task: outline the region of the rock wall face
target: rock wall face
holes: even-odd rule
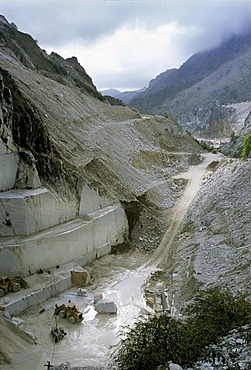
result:
[[[112,245],[123,243],[125,237],[128,231],[127,219],[123,210],[119,205],[106,208],[92,213],[88,215],[88,219],[78,218],[52,228],[44,230],[44,232],[36,233],[26,237],[12,237],[11,242],[7,239],[1,239],[0,258],[0,272],[11,276],[16,275],[27,276],[38,272],[42,270],[50,269],[56,266],[60,266],[72,261],[82,265],[86,264],[89,261],[109,253]]]
[[[42,269],[46,269],[72,261],[77,261],[83,264],[90,260],[109,253],[112,245],[122,243],[128,232],[128,225],[126,216],[123,208],[107,198],[103,198],[96,190],[84,185],[78,198],[76,185],[69,194],[70,184],[64,184],[68,190],[67,197],[63,197],[56,193],[56,188],[52,191],[45,187],[40,180],[39,173],[43,175],[43,169],[37,170],[37,163],[46,151],[51,156],[51,146],[46,129],[43,124],[35,107],[23,98],[14,81],[6,71],[3,71],[4,79],[12,89],[7,88],[1,75],[0,86],[0,180],[0,273],[12,276],[17,275],[26,276],[37,272]],[[64,172],[60,169],[58,173],[54,173],[54,178]],[[88,221],[84,218],[88,213]]]
[[[11,92],[4,84],[2,75],[0,75],[0,168],[2,176],[0,178],[0,192],[12,188],[14,185],[16,176],[17,168],[18,156],[17,151],[13,145],[12,136],[12,118],[13,108]]]
[[[238,134],[238,128],[236,132],[236,113],[238,113],[238,108],[234,107],[235,104],[248,103],[250,107],[251,98],[250,93],[250,73],[249,68],[251,60],[251,35],[249,30],[247,33],[242,35],[231,35],[220,45],[209,50],[203,50],[193,55],[178,69],[173,69],[163,72],[150,82],[148,88],[138,94],[131,100],[129,104],[137,109],[142,113],[149,114],[169,114],[179,122],[185,130],[187,130],[197,137],[208,139],[230,137],[233,132]],[[241,122],[242,126],[247,115]]]
[[[6,236],[17,235],[21,236],[26,235],[30,235],[75,218],[77,213],[78,207],[77,201],[64,201],[57,198],[48,189],[41,187],[34,189],[14,189],[0,193],[0,222],[2,226],[0,230],[0,236]]]
[[[226,160],[215,172],[210,174],[203,185],[197,198],[184,220],[180,233],[173,247],[172,265],[173,287],[176,297],[176,301],[178,306],[193,297],[196,290],[214,286],[228,287],[233,293],[242,292],[250,298],[250,270],[251,258],[250,209],[251,161],[231,160]]]
[[[187,168],[195,153],[201,154],[201,147],[171,119],[159,116],[144,117],[128,107],[114,106],[102,101],[75,57],[66,60],[55,54],[49,57],[36,45],[35,41],[7,25],[2,25],[0,29],[3,45],[0,55],[0,70],[2,77],[1,114],[1,151],[9,168],[1,186],[0,199],[0,239],[5,266],[13,266],[13,273],[19,272],[22,264],[24,273],[34,272],[39,268],[55,266],[68,260],[80,260],[84,262],[109,252],[112,245],[127,241],[128,237],[141,242],[143,234],[148,239],[160,222],[164,224],[162,212],[168,212],[182,189],[173,183],[172,175]],[[80,84],[72,83],[77,76]],[[0,272],[5,272],[3,263]],[[133,227],[138,232],[132,233]]]
[[[6,146],[3,142],[0,142],[0,172],[2,175],[0,179],[0,187],[1,191],[7,190],[12,188],[14,186],[16,177],[16,173],[18,168],[18,156],[17,152],[14,152],[9,149]]]

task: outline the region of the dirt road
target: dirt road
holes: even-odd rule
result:
[[[217,163],[222,157],[219,155],[208,153],[203,156],[203,160],[201,164],[195,166],[191,166],[187,172],[181,173],[173,178],[181,178],[187,180],[187,184],[183,194],[174,208],[172,214],[169,226],[163,237],[161,242],[158,248],[152,257],[150,263],[156,266],[166,266],[168,262],[170,256],[171,250],[172,245],[182,221],[190,205],[194,199],[201,185],[203,176],[207,170],[209,164],[213,162]]]
[[[161,267],[166,269],[169,263],[170,255],[172,251],[172,245],[182,221],[190,205],[194,199],[202,183],[202,178],[211,162],[220,160],[219,156],[211,154],[206,154],[201,164],[192,167],[185,173],[181,173],[176,177],[188,180],[183,194],[174,208],[169,226],[155,254],[149,259],[149,254],[142,251],[133,251],[116,255],[108,255],[96,261],[91,264],[92,274],[96,277],[94,286],[89,287],[87,297],[78,297],[74,288],[54,299],[49,300],[41,307],[35,307],[24,313],[21,317],[24,321],[24,327],[37,337],[38,344],[32,351],[29,345],[25,357],[23,353],[14,357],[19,364],[16,368],[23,370],[40,370],[48,359],[55,365],[68,361],[74,366],[102,366],[109,363],[110,345],[115,345],[118,341],[117,335],[123,325],[132,324],[144,310],[149,310],[144,297],[143,285],[153,271]],[[67,330],[67,336],[55,346],[50,335],[50,330],[53,324],[53,313],[55,303],[67,302],[69,298],[73,300],[84,314],[84,321],[78,325],[73,325],[63,321],[59,324]],[[101,292],[104,298],[114,301],[118,309],[118,315],[113,315],[96,314],[93,303],[93,295]],[[6,370],[14,367],[4,366]],[[39,313],[43,307],[44,312]]]

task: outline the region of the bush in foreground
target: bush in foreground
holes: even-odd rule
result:
[[[232,296],[229,291],[215,288],[201,293],[187,309],[187,319],[183,321],[177,320],[164,313],[159,317],[142,318],[135,324],[133,328],[126,327],[126,331],[120,334],[122,338],[116,351],[113,355],[113,358],[117,364],[119,369],[128,370],[154,370],[160,365],[165,366],[169,360],[182,366],[190,366],[200,358],[206,346],[217,343],[221,337],[225,335],[231,330],[235,328],[251,322],[251,302],[246,300],[241,296]]]

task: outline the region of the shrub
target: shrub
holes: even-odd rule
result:
[[[189,306],[188,311],[189,317],[186,323],[192,324],[205,329],[209,332],[210,337],[206,340],[212,344],[220,336],[224,335],[229,331],[236,327],[246,324],[251,321],[251,303],[242,296],[241,295],[235,296],[232,295],[229,290],[218,288],[212,288],[202,293],[197,297],[195,299],[194,303]]]
[[[251,152],[251,134],[247,134],[244,138],[243,140],[243,144],[242,148],[241,157],[244,159],[250,156]]]
[[[146,319],[143,318],[135,324],[134,328],[125,327],[126,331],[120,335],[124,338],[120,342],[118,351],[115,352],[113,357],[118,366],[119,369],[128,370],[152,370],[165,363],[172,358],[176,359],[177,343],[181,342],[182,328],[182,324],[164,313],[158,317],[154,316]]]
[[[203,141],[200,142],[201,147],[205,150],[210,150],[210,146],[207,142]]]
[[[187,344],[191,355],[186,359],[188,364],[190,364],[199,358],[203,352],[204,348],[210,344],[216,344],[222,336],[226,335],[231,330],[251,322],[251,303],[245,300],[245,298],[239,295],[235,297],[231,294],[229,290],[225,290],[218,288],[213,288],[201,293],[202,294],[196,297],[194,303],[189,306],[187,311],[188,317],[185,324],[190,340],[190,344]]]
[[[186,313],[188,315],[186,320],[180,321],[173,318],[164,313],[158,317],[154,316],[145,319],[143,318],[135,324],[133,328],[126,327],[124,332],[120,334],[122,338],[116,350],[113,355],[113,360],[118,364],[118,369],[129,370],[150,370],[157,369],[158,366],[165,366],[169,360],[184,366],[190,366],[200,358],[208,345],[217,343],[221,337],[225,335],[232,329],[251,322],[251,303],[247,301],[241,296],[232,296],[228,290],[222,290],[217,287],[201,293],[195,298],[194,303],[189,306]]]

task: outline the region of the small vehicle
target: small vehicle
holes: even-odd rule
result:
[[[27,288],[28,286],[27,282],[21,277],[17,276],[14,278],[10,278],[6,275],[4,275],[0,277],[0,297],[2,297],[9,292],[18,292],[21,288]]]
[[[67,318],[70,323],[81,322],[84,318],[82,312],[80,312],[77,308],[75,304],[70,301],[69,301],[68,305],[63,304],[59,306],[57,305],[55,305],[56,309],[55,307],[54,315],[59,315],[59,317],[63,318]]]
[[[55,343],[59,342],[58,341],[63,339],[66,334],[67,336],[67,334],[62,327],[58,327],[57,319],[55,317],[55,325],[52,327],[51,332],[50,332],[54,339]]]

